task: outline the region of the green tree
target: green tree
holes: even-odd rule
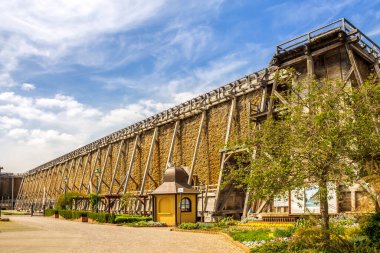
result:
[[[281,85],[288,85],[285,96],[289,104],[277,107],[277,113],[270,115],[268,119],[258,126],[251,139],[243,144],[251,148],[252,155],[253,159],[240,161],[241,167],[249,161],[251,170],[248,176],[243,176],[243,180],[253,192],[253,197],[259,199],[270,199],[289,190],[306,187],[311,183],[317,183],[319,190],[319,199],[324,239],[328,242],[329,236],[328,195],[328,181],[352,182],[357,168],[347,154],[348,147],[352,145],[350,135],[354,114],[352,108],[351,89],[340,81],[316,80],[304,80],[295,85],[290,84],[296,82],[288,82]]]
[[[372,198],[374,202],[377,212],[380,212],[380,199],[379,195],[380,191],[380,134],[380,122],[379,118],[380,114],[380,85],[379,80],[372,76],[360,86],[355,89],[351,97],[352,103],[351,107],[355,113],[355,119],[351,123],[351,143],[349,151],[349,157],[357,164],[358,170],[359,182]]]

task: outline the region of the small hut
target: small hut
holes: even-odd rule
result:
[[[180,167],[170,167],[164,172],[163,183],[152,192],[153,200],[153,221],[164,222],[170,226],[177,225],[184,222],[196,222],[197,218],[197,194],[199,193],[188,184],[188,174],[184,168]]]

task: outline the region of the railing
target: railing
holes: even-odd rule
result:
[[[380,47],[351,23],[344,18],[338,20],[318,28],[309,32],[280,44],[276,48],[276,54],[280,54],[293,49],[311,42],[317,38],[327,34],[339,31],[343,31],[348,37],[357,36],[359,40],[358,44],[376,59],[380,62]]]

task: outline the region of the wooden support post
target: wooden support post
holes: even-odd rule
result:
[[[133,149],[131,158],[128,169],[127,173],[124,178],[119,188],[118,192],[118,194],[122,186],[124,186],[123,189],[123,194],[125,194],[127,190],[128,185],[132,170],[134,162],[134,157],[135,159],[137,149],[138,149],[140,137],[141,136],[137,135],[136,134],[135,141]]]
[[[109,194],[112,194],[112,191],[113,187],[117,172],[118,168],[118,165],[120,160],[120,156],[121,156],[124,144],[124,140],[123,139],[120,143],[119,149],[116,161],[114,168],[112,177],[109,191]]]
[[[109,144],[106,152],[105,160],[102,167],[101,172],[100,181],[99,179],[99,184],[97,185],[96,194],[99,194],[101,191],[101,186],[103,183],[104,174],[106,169],[107,162],[110,155],[110,151],[112,148],[112,144]]]
[[[225,163],[226,152],[224,151],[222,154],[220,168],[218,180],[217,190],[215,195],[214,212],[218,211],[216,209],[218,205],[218,201],[220,196],[221,186],[223,175],[223,174]],[[236,105],[236,98],[234,97],[231,101],[231,103],[229,115],[226,132],[225,138],[225,142],[224,143],[226,147],[228,144],[229,137],[233,120],[234,116],[234,113]]]
[[[75,168],[75,170],[72,184],[71,189],[74,190],[74,188],[78,189],[78,187],[76,185],[76,181],[79,169],[80,166],[82,168],[83,159],[82,155],[78,160],[77,165]]]
[[[314,62],[313,58],[311,54],[307,54],[306,58],[307,66],[307,76],[310,81],[313,77],[315,72],[314,69]]]
[[[174,148],[175,139],[176,139],[178,132],[179,122],[181,121],[176,121],[175,124],[173,133],[171,142],[168,155],[165,167],[165,171],[167,169],[170,163],[170,162]]]
[[[71,161],[71,163],[67,176],[68,180],[70,180],[70,178],[71,172],[75,163],[75,159],[74,157]],[[72,189],[68,187],[69,185],[67,181],[67,189],[70,189],[71,192]]]
[[[363,79],[359,70],[354,54],[351,48],[348,44],[345,44],[346,49],[351,65],[354,69],[354,73],[359,86],[360,85],[363,84]]]
[[[376,64],[375,62],[374,68],[376,73],[379,79],[380,77],[380,65],[378,61]]]
[[[146,164],[143,178],[142,179],[140,191],[140,195],[143,195],[144,193],[146,180],[147,176],[149,173],[150,165],[153,154],[153,150],[156,142],[157,140],[158,130],[157,126],[154,130],[150,147]]]
[[[267,108],[266,109],[267,95],[268,90],[267,86],[266,86],[262,88],[262,92],[260,104],[260,112],[264,112]]]
[[[47,188],[46,187],[46,192],[48,197],[52,197],[50,193],[50,191],[54,177],[54,176],[56,172],[56,167],[50,167],[49,169],[51,172],[49,180],[49,184]]]
[[[356,188],[352,187],[350,188],[351,198],[351,212],[355,212],[356,210]]]
[[[88,153],[86,161],[84,168],[83,166],[82,174],[80,182],[78,191],[79,191],[80,194],[82,190],[82,188],[84,185],[83,183],[85,174],[87,169],[88,165],[90,162],[92,158],[92,154],[90,153]]]
[[[96,165],[98,161],[100,151],[100,147],[97,151],[95,159],[91,172],[89,180],[88,185],[87,193],[90,194],[92,191],[93,182],[92,182],[96,166]]]
[[[188,184],[191,185],[192,178],[194,171],[196,161],[197,157],[198,150],[200,142],[202,130],[203,128],[206,116],[206,111],[203,111],[202,114],[199,126],[196,142],[194,149],[192,161],[190,168],[189,176],[188,180]]]
[[[64,168],[62,169],[61,178],[60,176],[60,181],[57,191],[57,196],[58,196],[62,189],[62,183],[64,179],[64,175],[67,168],[67,162],[66,160]]]

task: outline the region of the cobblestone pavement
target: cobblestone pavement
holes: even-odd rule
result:
[[[6,225],[0,223],[0,253],[23,252],[100,252],[104,253],[109,252],[135,252],[139,253],[148,252],[178,252],[182,253],[189,252],[243,252],[240,248],[228,241],[223,237],[219,235],[191,233],[177,232],[170,231],[169,228],[138,228],[124,227],[112,225],[92,224],[63,220],[59,220],[47,217],[10,216],[11,222]]]

